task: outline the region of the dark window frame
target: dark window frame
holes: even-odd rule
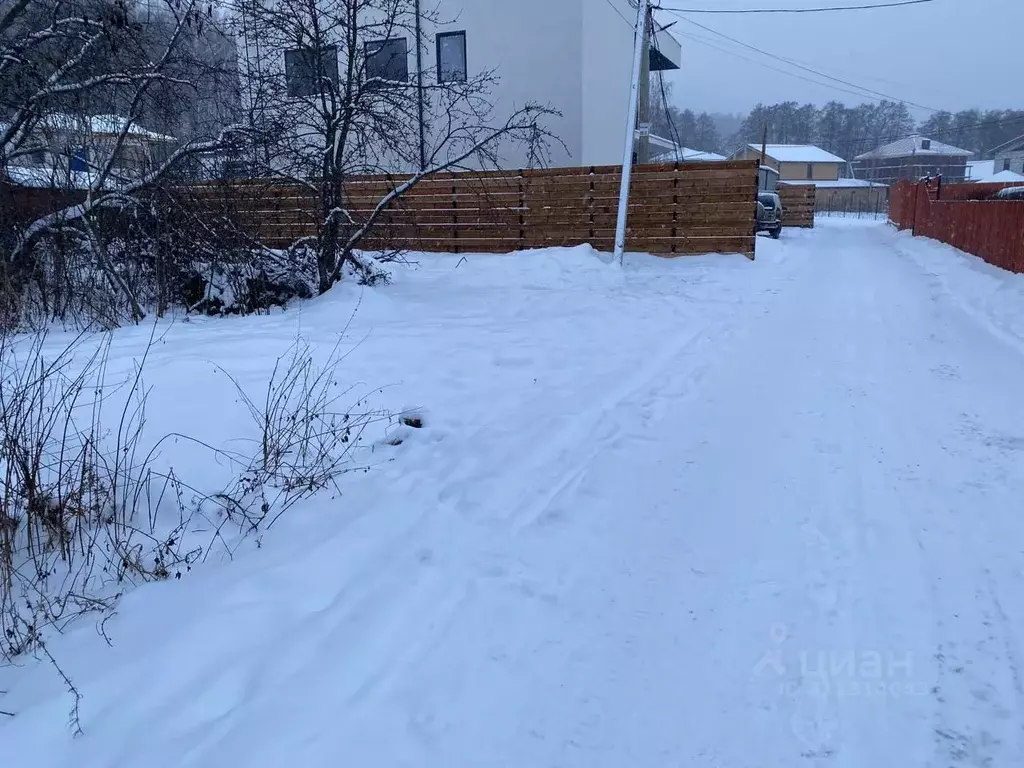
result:
[[[435,36],[436,59],[437,65],[437,80],[439,84],[459,82],[468,82],[468,60],[467,37],[465,30],[454,31],[439,33]],[[443,75],[443,71],[441,61],[441,50],[442,40],[447,38],[461,38],[462,44],[462,58],[463,70],[460,77],[446,78]]]
[[[814,176],[813,175],[813,169],[814,163],[806,163],[806,180],[813,180]]]
[[[931,139],[922,139],[921,146],[921,150],[931,150]]]
[[[316,76],[316,69],[313,65],[314,61],[315,48],[310,46],[301,46],[285,51],[285,85],[288,96],[292,98],[307,98],[318,95],[321,91],[320,85]],[[336,86],[339,81],[338,48],[334,44],[321,49],[320,54],[321,62],[327,60],[333,62],[333,71],[328,66],[326,74]],[[295,67],[300,65],[307,70],[306,73],[295,71]],[[297,84],[305,84],[305,88],[297,88]],[[302,58],[307,60],[301,63]]]
[[[1010,158],[1006,158],[1005,160],[1004,158],[1003,169],[1004,171],[1008,171],[1011,170],[1011,160]]]
[[[364,42],[363,49],[363,68],[364,80],[378,79],[388,84],[393,83],[408,83],[410,79],[409,65],[408,61],[409,53],[409,47],[407,38],[402,36],[387,38]],[[405,75],[403,79],[384,77],[378,74],[371,75],[369,71],[370,62],[373,57],[382,54],[386,44],[401,42],[404,46],[404,54],[403,58]],[[379,47],[376,52],[371,54],[371,50],[375,47]],[[381,84],[375,87],[382,87]]]

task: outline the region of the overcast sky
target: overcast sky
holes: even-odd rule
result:
[[[930,3],[902,8],[810,14],[750,15],[687,14],[689,19],[735,39],[851,83],[935,109],[998,108],[1024,108],[1024,0],[936,0]],[[659,23],[678,21],[671,29],[683,48],[682,69],[667,74],[674,87],[673,101],[697,111],[746,113],[758,100],[767,103],[791,100],[821,104],[833,98],[851,104],[871,100],[839,89],[857,90],[768,58],[660,11]],[[726,8],[811,7],[868,4],[876,0],[659,0],[665,8]],[[825,84],[819,85],[768,69],[764,64]],[[719,51],[686,36],[696,36],[730,52]],[[910,106],[918,120],[930,113]]]

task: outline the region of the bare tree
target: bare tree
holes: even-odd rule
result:
[[[95,236],[98,212],[129,212],[144,202],[146,193],[170,179],[186,159],[223,146],[224,131],[180,140],[142,129],[140,118],[163,105],[190,98],[210,73],[209,61],[197,55],[197,42],[216,28],[211,6],[198,0],[15,0],[0,10],[0,169],[10,175],[16,170],[34,170],[33,182],[48,171],[53,187],[69,186],[77,190],[53,210],[17,224],[0,269],[6,291],[17,294],[40,270],[35,245],[55,233],[93,255],[93,262],[131,306],[132,319],[139,321],[146,312],[126,281],[102,251],[103,239]],[[135,150],[139,136],[157,137],[157,150],[140,158]]]
[[[299,183],[314,193],[320,207],[317,235],[297,241],[292,248],[312,247],[316,253],[318,291],[323,292],[339,279],[346,263],[363,272],[368,268],[356,252],[389,207],[421,180],[442,171],[499,167],[503,148],[526,145],[533,165],[546,161],[548,143],[555,139],[543,126],[543,118],[557,113],[550,108],[530,102],[503,117],[494,116],[490,96],[498,80],[494,72],[420,72],[409,78],[408,58],[417,45],[427,48],[417,31],[441,23],[436,11],[421,10],[415,0],[234,0],[231,6],[245,50],[242,93],[248,107],[248,134],[253,143],[253,159],[260,171]],[[346,183],[353,176],[385,173],[396,179],[391,190],[370,207],[358,210],[347,204]]]

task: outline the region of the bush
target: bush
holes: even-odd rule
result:
[[[93,345],[85,335],[53,353],[45,335],[0,338],[0,658],[7,660],[29,651],[45,653],[45,632],[61,630],[83,612],[109,611],[126,585],[181,576],[198,561],[219,550],[230,555],[245,536],[270,526],[300,500],[336,484],[340,475],[357,468],[355,455],[366,427],[386,415],[374,413],[337,380],[344,357],[337,346],[321,365],[315,362],[310,346],[300,339],[279,359],[260,397],[249,393],[234,379],[240,398],[251,414],[258,435],[250,452],[229,453],[194,440],[195,446],[231,467],[231,478],[222,490],[206,493],[155,460],[164,441],[192,439],[176,433],[151,441],[145,433],[147,391],[141,382],[147,354],[124,381],[110,382],[107,371],[110,336]]]

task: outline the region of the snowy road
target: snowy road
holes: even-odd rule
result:
[[[930,248],[879,225],[835,223],[761,243],[757,266],[735,261],[663,266],[646,282],[641,272],[588,289],[587,315],[574,313],[576,294],[550,279],[528,307],[509,308],[488,291],[474,305],[424,309],[414,331],[448,404],[429,404],[433,417],[465,408],[433,442],[403,446],[386,473],[360,481],[347,501],[362,513],[330,527],[305,519],[237,562],[129,595],[112,625],[113,652],[84,629],[59,643],[83,692],[84,736],[72,741],[62,729],[67,701],[41,668],[17,669],[0,687],[39,686],[0,727],[0,746],[35,766],[340,766],[525,766],[765,768],[771,766],[1024,766],[1024,352],[964,308],[910,252]],[[497,372],[481,400],[464,378],[475,354],[490,356]],[[456,321],[471,328],[446,352],[439,338]],[[415,288],[398,282],[388,301],[412,304]],[[565,346],[527,345],[558,334]],[[411,331],[380,331],[383,344]]]

